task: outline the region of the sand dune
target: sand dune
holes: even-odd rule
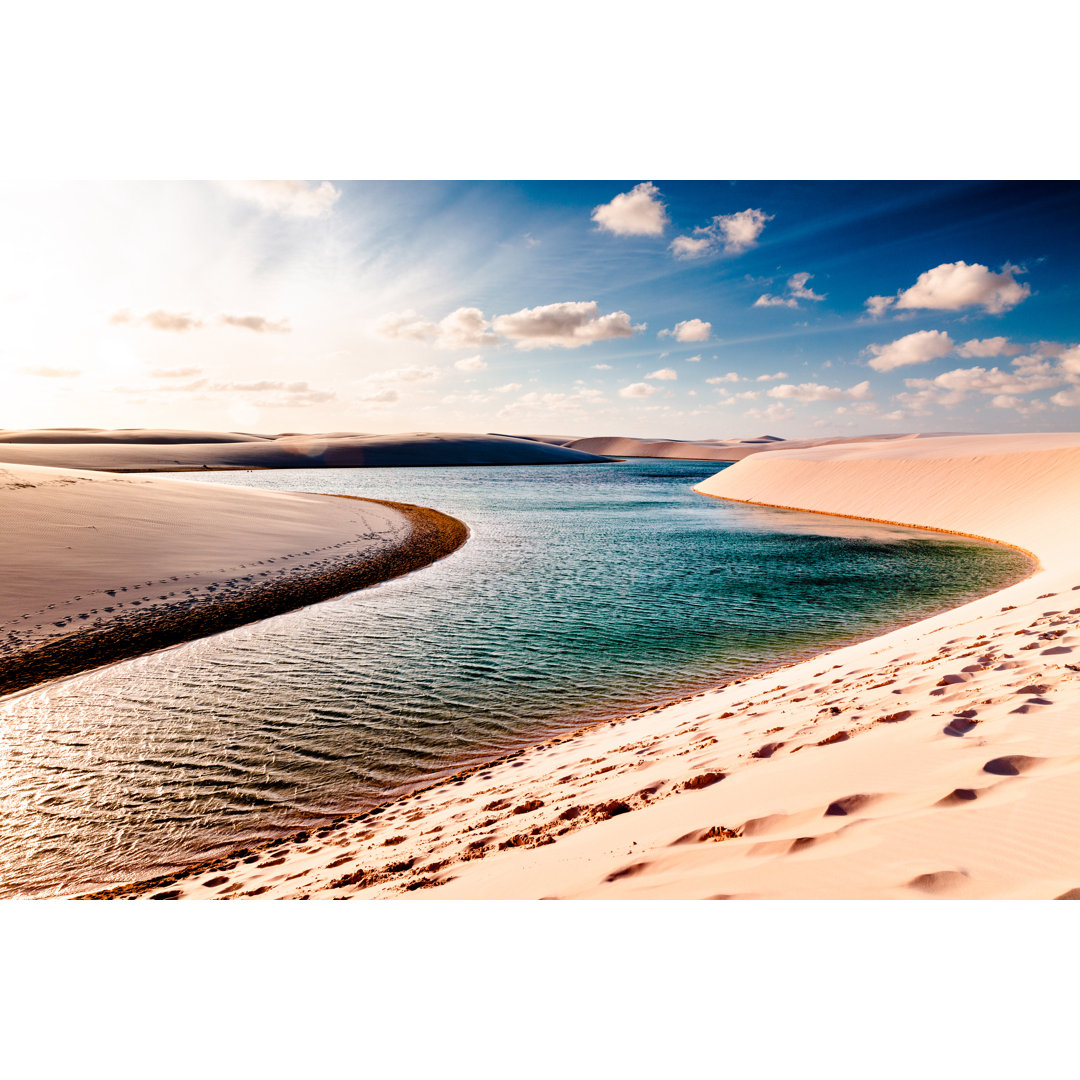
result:
[[[167,431],[110,432],[77,430],[0,433],[0,462],[78,469],[117,471],[140,471],[205,469],[502,465],[590,463],[605,460],[602,456],[529,439],[506,436],[459,433],[408,433],[389,435],[330,434],[265,436],[230,433],[191,433]]]
[[[0,599],[0,694],[104,662],[210,633],[354,589],[422,565],[461,544],[466,527],[436,512],[363,500],[186,483],[177,479],[122,477],[30,466],[0,467],[0,559],[5,571]]]
[[[784,440],[774,436],[761,436],[754,439],[704,440],[689,441],[664,439],[652,440],[613,436],[609,437],[589,437],[568,442],[567,447],[596,454],[625,457],[650,457],[676,459],[717,461],[737,461],[752,455],[772,451],[851,443],[875,442],[885,440],[906,440],[922,437],[915,434],[838,437],[826,437],[796,440]]]
[[[1080,434],[911,439],[789,450],[752,456],[701,484],[707,495],[947,529],[994,538],[1034,552],[1041,562],[1031,577],[995,594],[897,631],[537,747],[355,818],[174,876],[112,892],[167,898],[249,896],[472,898],[606,897],[657,898],[1046,898],[1080,896],[1080,585]]]

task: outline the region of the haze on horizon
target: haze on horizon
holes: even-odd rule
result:
[[[446,430],[716,438],[772,433],[791,438],[834,432],[1077,430],[1080,426],[1080,184],[1048,182],[345,182],[323,180],[65,184],[7,187],[0,209],[0,242],[6,255],[0,275],[0,361],[10,389],[0,427],[164,427],[277,432]]]

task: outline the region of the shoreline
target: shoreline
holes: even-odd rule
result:
[[[313,824],[290,835],[252,844],[162,875],[119,884],[105,885],[92,891],[57,895],[56,899],[89,900],[136,898],[152,890],[161,890],[199,875],[226,873],[235,869],[240,861],[264,856],[290,843],[306,843],[310,837],[327,837],[346,826],[363,824],[428,793],[446,789],[480,773],[603,731],[642,719],[769,676],[778,675],[801,665],[824,661],[839,651],[868,643],[915,627],[1021,585],[1041,572],[1038,558],[1031,553],[1014,545],[967,533],[954,532],[950,534],[980,540],[1017,551],[1032,559],[1032,566],[1019,578],[941,610],[866,636],[827,646],[818,651],[781,660],[758,670],[660,702],[646,705],[618,715],[591,720],[569,730],[551,733],[492,759],[470,765],[380,802],[367,810],[341,813],[318,825]],[[934,532],[950,531],[852,515],[822,514]],[[773,506],[764,502],[750,504],[815,513],[802,508]],[[747,500],[724,499],[735,502],[751,502]]]
[[[327,495],[385,507],[402,514],[409,522],[410,532],[405,542],[388,550],[365,554],[355,563],[317,571],[294,571],[289,580],[257,583],[242,596],[214,600],[210,605],[156,615],[143,626],[115,624],[65,635],[5,658],[0,683],[0,699],[32,690],[40,685],[219,633],[374,585],[420,569],[453,553],[467,540],[469,528],[459,520],[429,508],[383,500]]]
[[[1080,897],[1080,573],[1073,537],[1080,522],[1080,435],[957,436],[909,443],[762,455],[724,470],[698,486],[702,493],[738,501],[791,507],[796,492],[803,511],[889,522],[981,538],[1022,550],[1036,559],[1035,571],[1018,582],[906,626],[632,715],[568,733],[416,791],[370,811],[165,877],[84,893],[168,899],[249,897],[350,899],[709,898],[925,899],[937,897],[1039,899]]]

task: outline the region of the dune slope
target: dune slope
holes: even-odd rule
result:
[[[79,469],[115,471],[158,471],[205,469],[516,465],[594,463],[608,458],[561,446],[507,436],[460,433],[407,433],[391,435],[367,435],[340,433],[267,437],[226,434],[209,438],[205,433],[159,432],[96,432],[86,436],[77,431],[10,432],[7,441],[0,432],[0,462]]]

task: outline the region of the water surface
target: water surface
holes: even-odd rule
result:
[[[391,795],[563,730],[691,693],[731,678],[908,622],[1024,576],[1029,560],[1009,549],[953,536],[729,503],[697,495],[690,488],[717,470],[716,463],[635,459],[605,465],[492,468],[320,470],[183,475],[183,481],[370,496],[432,506],[465,520],[473,532],[466,546],[439,564],[380,586],[8,699],[0,705],[0,895],[84,891],[95,884],[141,879],[372,805]]]

